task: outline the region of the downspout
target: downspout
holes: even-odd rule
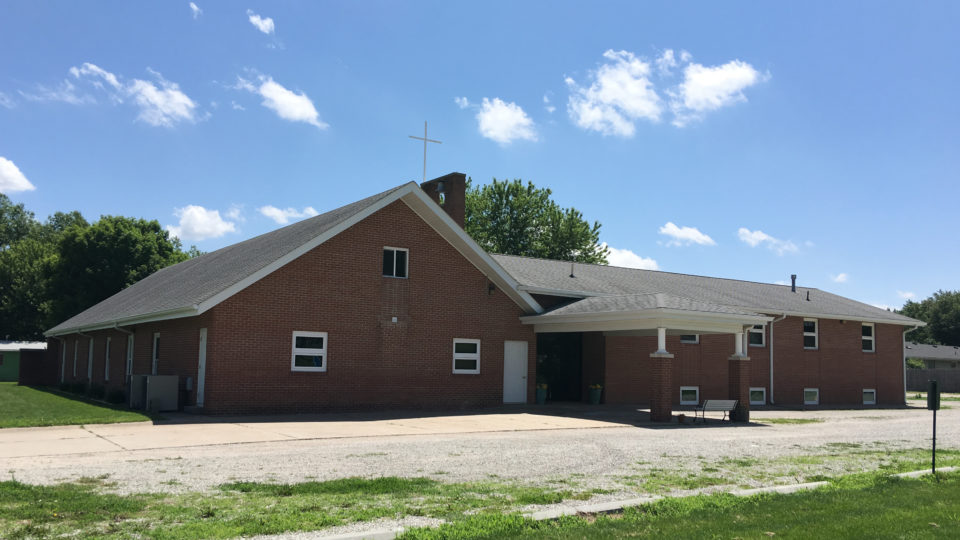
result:
[[[131,352],[126,350],[126,344],[124,345],[125,355],[124,362],[125,382],[127,385],[128,395],[130,395],[131,387],[130,389],[132,371],[132,367],[131,365],[128,373],[128,366],[126,356],[130,356]],[[113,329],[127,335],[135,335],[135,332],[121,328],[115,321]]]
[[[918,329],[921,326],[914,326],[914,327],[904,331],[902,335],[902,342],[903,362],[903,383],[904,403],[906,406],[906,371],[907,367],[906,340],[906,335],[911,332]]]
[[[783,320],[788,316],[784,313],[781,317],[770,322],[770,332],[769,355],[769,386],[770,390],[769,395],[769,401],[771,405],[775,404],[774,395],[774,354],[773,350],[774,340],[774,331],[773,324]]]
[[[78,336],[85,337],[91,340],[93,339],[93,336],[84,333],[79,328],[76,333]],[[91,369],[89,365],[92,360],[88,351],[87,357],[87,361],[88,365],[87,369],[89,374]],[[92,382],[91,377],[88,377],[87,383],[88,387]],[[89,349],[89,343],[88,346]]]

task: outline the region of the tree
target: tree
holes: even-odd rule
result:
[[[25,209],[22,203],[14,205],[7,195],[0,193],[0,252],[7,249],[21,239],[26,237],[38,224],[35,219],[33,213]]]
[[[102,216],[100,220],[88,227],[70,226],[63,233],[58,243],[58,257],[54,266],[50,282],[51,322],[56,324],[95,304],[164,267],[188,259],[178,239],[170,237],[157,221],[115,216]]]
[[[524,183],[519,178],[511,181],[493,179],[491,184],[476,186],[468,178],[465,206],[465,231],[482,247],[488,251],[496,253],[581,262],[607,264],[607,248],[599,243],[600,223],[588,223],[576,208],[562,208],[550,199],[551,190],[537,187],[531,182]]]
[[[926,322],[927,326],[912,332],[907,336],[910,340],[920,343],[939,344],[956,346],[960,345],[960,291],[947,291],[939,290],[931,296],[919,302],[907,301],[900,312],[901,314]]]

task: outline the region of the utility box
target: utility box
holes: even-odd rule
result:
[[[927,409],[935,411],[940,409],[940,392],[938,386],[938,381],[934,380],[930,380],[927,395]]]
[[[129,395],[130,399],[129,408],[143,410],[146,406],[146,375],[130,375],[130,390]]]
[[[146,409],[152,412],[173,411],[178,410],[179,384],[179,377],[174,375],[151,375],[146,377],[146,382],[145,403]]]

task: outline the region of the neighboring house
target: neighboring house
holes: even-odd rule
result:
[[[131,374],[179,375],[182,403],[214,414],[410,407],[462,407],[532,402],[536,380],[548,382],[553,400],[582,400],[589,384],[603,384],[606,403],[650,404],[653,420],[669,420],[672,408],[711,398],[734,398],[750,404],[899,405],[904,404],[903,331],[922,322],[815,289],[489,254],[463,232],[465,176],[457,172],[422,184],[409,183],[326,213],[161,270],[49,330],[49,354],[58,356],[61,381],[83,380],[122,388]]]
[[[20,368],[21,349],[46,349],[46,342],[31,342],[0,340],[0,382],[18,381]]]
[[[906,342],[904,349],[904,356],[909,359],[918,359],[923,361],[927,369],[952,369],[960,367],[960,347],[945,345],[931,345]]]

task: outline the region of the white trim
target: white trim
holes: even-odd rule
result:
[[[862,404],[867,405],[876,405],[877,401],[877,396],[876,389],[866,389],[866,388],[862,390],[862,394],[869,392],[873,393],[873,401],[867,401],[865,397],[862,400]]]
[[[77,333],[106,329],[116,329],[122,332],[130,333],[128,331],[118,327],[121,325],[126,326],[145,323],[193,316],[198,315],[196,305],[190,307],[159,311],[146,314],[112,320],[111,321],[88,326],[78,326],[62,329],[55,332],[45,332],[44,335],[48,337],[54,337]]]
[[[871,353],[876,353],[876,325],[873,323],[867,323],[863,322],[865,323],[861,323],[861,344],[862,352]],[[871,327],[871,334],[869,338],[863,336],[863,327]],[[868,340],[871,342],[871,349],[863,349],[863,341]]]
[[[196,407],[203,407],[205,396],[205,383],[206,361],[207,339],[208,332],[206,328],[200,328],[199,333],[198,368],[196,399]]]
[[[383,246],[382,251],[390,250],[394,251],[393,275],[382,274],[382,277],[386,277],[398,279],[409,279],[409,260],[410,256],[409,249],[405,248],[388,246]],[[397,251],[402,251],[406,253],[405,261],[404,276],[397,276],[396,253]]]
[[[680,344],[700,344],[700,334],[681,334],[680,337]],[[683,338],[690,335],[694,336],[694,339],[691,341]]]
[[[151,367],[151,375],[157,375],[158,373],[160,332],[155,332],[152,339],[151,360],[152,360]]]
[[[66,342],[64,339],[60,339],[61,350],[62,354],[61,373],[60,382],[63,383],[65,382],[65,377],[66,369],[65,371],[66,361]]]
[[[599,293],[548,288],[522,285],[518,286],[518,290],[527,292],[531,294],[536,294],[552,296],[558,296],[574,298],[584,298],[602,296],[609,296],[609,293]]]
[[[452,368],[452,373],[457,374],[480,374],[480,362],[481,340],[477,339],[457,338],[453,338],[453,345]],[[472,353],[460,353],[456,352],[456,347],[458,343],[471,344],[476,344],[476,352]],[[456,366],[457,360],[472,360],[476,362],[476,369],[458,369]]]
[[[328,346],[328,332],[299,331],[292,331],[291,367],[291,371],[296,372],[327,372],[328,358],[327,352]],[[318,337],[323,339],[323,348],[298,348],[296,344],[297,337]],[[297,355],[312,356],[317,356],[321,357],[321,366],[296,366],[296,358]]]
[[[699,386],[680,386],[680,405],[699,405]],[[693,391],[696,393],[696,397],[694,401],[686,400],[683,399],[683,395],[685,391]]]
[[[126,355],[125,370],[125,379],[128,383],[132,374],[134,353],[135,336],[131,332],[127,337],[127,342],[125,354]]]
[[[77,364],[78,362],[78,348],[79,336],[75,338],[74,344],[73,367],[73,379],[77,378],[78,370]]]
[[[748,392],[749,404],[752,405],[766,405],[766,399],[767,395],[766,391],[766,387],[750,387]],[[755,401],[752,396],[752,392],[763,392],[763,399],[759,401]]]
[[[88,338],[88,356],[87,375],[87,379],[88,383],[92,383],[93,371],[93,367],[94,339],[91,335]]]
[[[812,318],[804,318],[802,322],[803,344],[803,349],[808,350],[819,350],[819,324],[818,319]],[[816,344],[812,347],[807,347],[805,341],[808,336],[813,336]],[[807,332],[805,328],[805,322],[814,322],[814,332]]]
[[[819,405],[819,388],[804,388],[803,401],[804,405]],[[812,401],[807,401],[806,396],[807,392],[816,392],[816,398]]]
[[[110,369],[110,359],[111,337],[107,337],[105,343],[104,369],[104,381],[109,383]]]
[[[763,325],[753,325],[748,331],[748,346],[753,347],[762,348],[766,346],[766,327]],[[755,334],[759,334],[761,337],[761,344],[756,344],[750,343],[749,337]],[[762,327],[759,329],[755,328],[758,326]]]
[[[667,318],[688,321],[735,322],[738,328],[745,324],[765,323],[773,319],[773,317],[762,315],[733,314],[665,308],[651,308],[633,311],[575,313],[567,314],[550,314],[521,316],[520,320],[525,324],[545,324],[565,322],[579,322],[618,321],[636,319],[656,319]],[[673,325],[666,325],[671,328],[682,329],[685,327]]]

